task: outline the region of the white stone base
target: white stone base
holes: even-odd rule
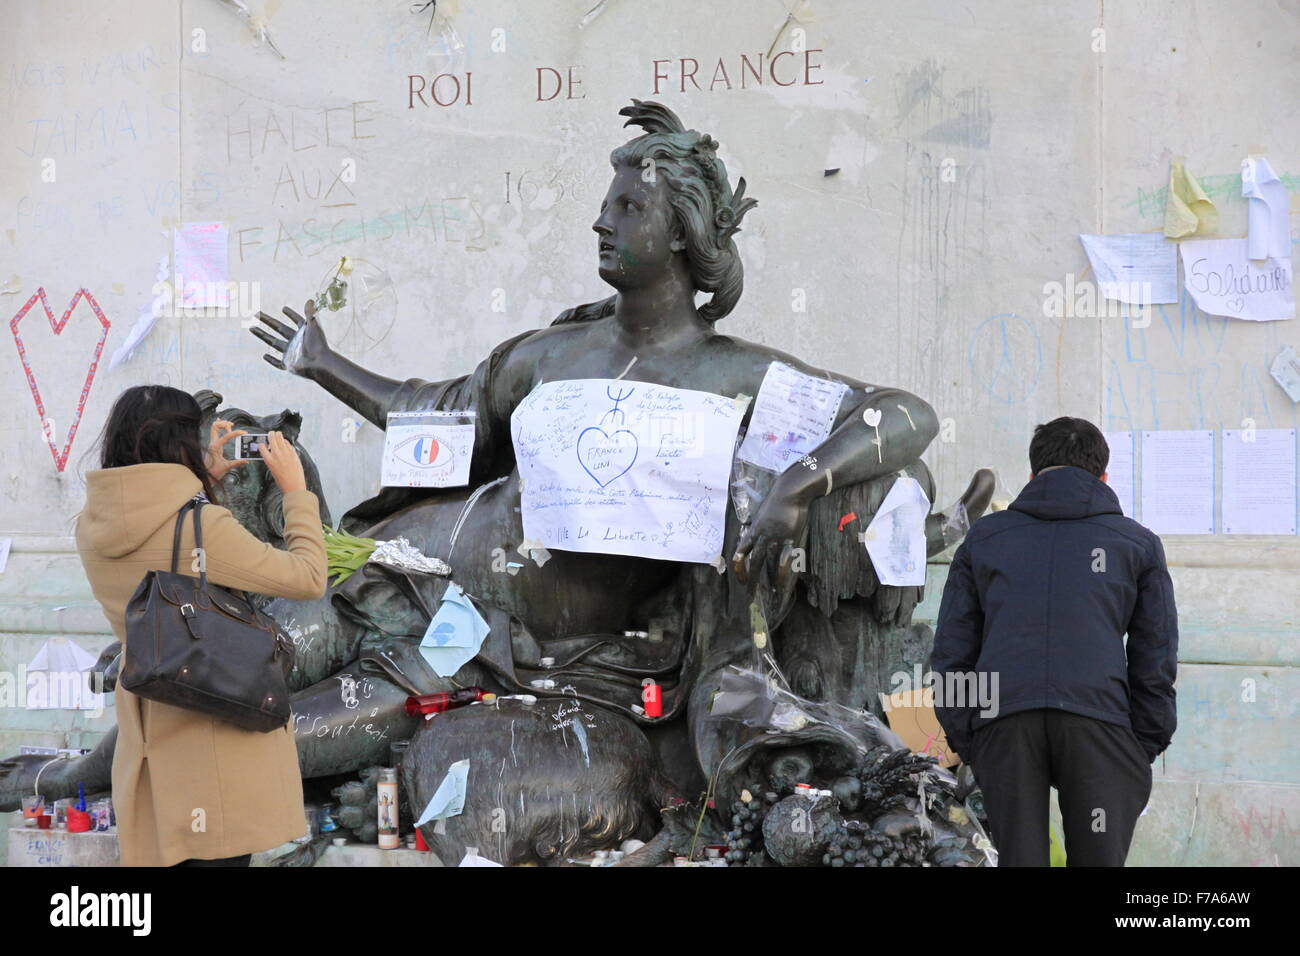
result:
[[[65,830],[43,830],[20,826],[10,827],[8,834],[8,867],[110,867],[121,865],[117,831],[69,833]],[[322,867],[439,867],[443,865],[434,853],[407,849],[381,850],[376,846],[355,843],[342,846],[329,846],[315,865]],[[296,844],[288,843],[271,850],[254,854],[251,866],[265,866],[267,861],[294,849]]]

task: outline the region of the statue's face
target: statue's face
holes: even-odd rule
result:
[[[675,224],[675,217],[668,200],[668,186],[660,176],[648,181],[639,168],[621,164],[616,170],[599,215],[592,228],[598,234],[598,270],[601,278],[617,289],[632,288],[648,284],[660,278],[676,254],[670,246],[680,229]]]

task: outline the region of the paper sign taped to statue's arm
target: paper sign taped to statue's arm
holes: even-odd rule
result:
[[[900,691],[891,695],[879,695],[890,728],[913,753],[937,756],[941,767],[952,767],[961,762],[960,756],[950,748],[945,734],[934,710],[933,691],[928,689]]]
[[[927,550],[925,523],[931,505],[919,482],[910,477],[900,476],[895,481],[867,528],[861,536],[880,582],[892,586],[921,586],[925,585]]]
[[[585,379],[540,384],[521,402],[512,415],[512,436],[522,487],[521,502],[524,537],[547,548],[713,564],[721,553],[733,453],[743,409],[735,400],[721,395],[627,380]]]
[[[821,444],[831,432],[839,407],[848,387],[845,383],[809,375],[781,362],[773,361],[764,376],[745,437],[738,452],[740,460],[780,473]]]
[[[386,487],[450,487],[467,485],[474,445],[476,412],[470,410],[460,411],[422,411],[390,412],[387,417],[381,484]]]

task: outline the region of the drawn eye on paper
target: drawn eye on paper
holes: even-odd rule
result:
[[[423,469],[452,470],[455,464],[455,454],[451,446],[438,440],[430,434],[414,435],[404,440],[393,449],[394,456],[401,464]]]

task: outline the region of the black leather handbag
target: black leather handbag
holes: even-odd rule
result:
[[[204,500],[198,496],[181,507],[175,525],[171,571],[148,571],[129,602],[125,614],[126,641],[119,681],[124,689],[142,698],[199,712],[248,730],[270,732],[286,725],[291,711],[287,679],[294,662],[294,644],[270,616],[258,610],[248,596],[207,582],[202,549],[200,511]],[[176,572],[182,524],[187,510],[193,510],[195,544],[200,557],[198,578]]]

